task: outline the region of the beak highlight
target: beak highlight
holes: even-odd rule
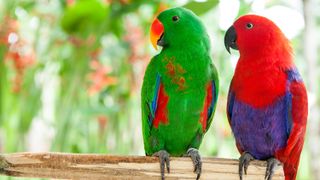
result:
[[[225,47],[227,51],[231,54],[230,51],[230,46],[233,49],[238,50],[238,47],[236,43],[237,37],[237,35],[234,27],[232,25],[227,31],[224,38]]]
[[[162,35],[164,31],[164,27],[162,23],[156,18],[153,22],[151,26],[150,33],[150,38],[153,46],[156,50],[158,49],[157,46],[158,42]]]

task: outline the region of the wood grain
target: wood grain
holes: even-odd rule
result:
[[[8,176],[23,177],[49,178],[60,179],[149,179],[160,179],[159,165],[158,158],[154,157],[136,156],[118,156],[95,154],[79,154],[57,153],[16,153],[12,154],[4,154],[0,159],[0,174]],[[238,180],[238,160],[231,159],[211,158],[203,158],[203,171],[200,179],[230,180]],[[179,158],[171,157],[171,173],[166,175],[166,179],[195,179],[196,176],[193,172],[193,164],[189,158]],[[243,176],[245,180],[263,180],[267,163],[260,161],[252,161],[248,169],[248,175]],[[282,180],[284,179],[282,167],[279,167],[275,173],[273,180]]]

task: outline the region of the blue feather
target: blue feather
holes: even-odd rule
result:
[[[286,71],[287,77],[287,82],[286,87],[287,91],[285,96],[287,97],[285,98],[286,104],[286,110],[287,114],[286,119],[287,128],[286,129],[288,136],[290,135],[293,124],[292,119],[292,95],[290,92],[291,83],[294,81],[297,82],[301,82],[303,81],[301,76],[296,68],[293,68]]]
[[[291,132],[293,124],[292,115],[292,95],[290,91],[291,83],[294,82],[301,82],[302,79],[296,68],[294,68],[286,71],[287,77],[286,88],[286,92],[284,96],[280,97],[275,102],[264,108],[255,108],[248,104],[239,101],[232,92],[229,92],[228,101],[228,106],[227,108],[228,114],[231,120],[231,126],[237,142],[240,145],[241,149],[248,151],[257,159],[265,159],[274,155],[274,152],[284,147],[286,144]]]
[[[286,106],[286,130],[288,137],[289,137],[292,127],[292,94],[289,92],[287,92],[285,96]]]
[[[235,98],[235,97],[234,93],[230,90],[228,91],[230,91],[228,95],[228,103],[227,112],[230,119],[231,121],[232,119],[232,114],[233,106]]]
[[[296,68],[293,68],[286,71],[287,76],[287,80],[291,83],[292,81],[301,82],[303,81],[301,76]]]
[[[212,88],[212,93],[211,91],[212,95],[212,98],[209,109],[208,110],[208,116],[206,117],[210,118],[213,112],[216,100],[217,99],[216,92],[215,82],[213,80],[211,84]]]
[[[148,105],[149,106],[150,114],[148,116],[148,122],[150,127],[151,127],[155,116],[155,114],[157,107],[158,100],[159,94],[160,85],[161,81],[161,77],[159,73],[158,72],[156,78],[155,89],[153,99]]]
[[[232,115],[231,126],[235,137],[237,142],[242,149],[249,152],[257,159],[263,160],[272,156],[273,156],[275,151],[283,148],[286,144],[288,138],[287,129],[287,125],[288,121],[285,120],[288,114],[287,110],[286,97],[283,96],[276,101],[274,103],[263,108],[255,108],[248,104],[242,102],[235,97],[232,106]]]

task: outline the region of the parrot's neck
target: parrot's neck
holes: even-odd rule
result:
[[[293,65],[293,62],[292,49],[288,40],[283,36],[279,39],[273,40],[269,40],[267,44],[257,44],[253,47],[247,48],[239,47],[240,57],[239,62],[243,61],[242,63],[246,64],[246,66],[254,67],[251,69],[254,70],[257,68],[262,68],[266,66],[276,66],[279,68],[283,69],[287,69]]]
[[[269,66],[273,66],[276,68],[285,69],[283,70],[288,69],[294,65],[293,61],[292,50],[289,44],[284,44],[286,45],[274,45],[276,46],[271,45],[265,48],[257,48],[253,50],[240,50],[240,54],[239,63],[237,64],[246,66],[249,70],[253,71],[257,71],[260,72],[262,68],[263,69],[265,68],[269,68]]]
[[[277,53],[272,54],[274,55],[256,56],[240,56],[235,72],[233,79],[232,87],[236,93],[236,97],[242,101],[247,103],[255,107],[263,107],[272,103],[280,97],[285,94],[286,90],[286,85],[287,79],[286,70],[290,69],[294,67],[291,54],[289,53],[285,54]]]

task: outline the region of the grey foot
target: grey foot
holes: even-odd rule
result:
[[[266,180],[272,180],[272,177],[274,173],[276,168],[280,165],[281,165],[281,162],[279,161],[275,158],[269,158],[267,161],[267,167],[265,177]]]
[[[194,148],[189,148],[187,152],[187,156],[191,157],[192,161],[194,165],[194,171],[197,175],[196,179],[198,180],[200,178],[202,169],[202,164],[201,157],[198,150]]]
[[[170,161],[169,156],[170,156],[168,152],[164,150],[161,150],[153,154],[153,156],[159,157],[160,165],[161,179],[164,180],[165,178],[164,174],[165,172],[165,167],[166,165],[167,172],[170,173]]]
[[[250,161],[254,160],[253,156],[249,153],[248,152],[244,152],[239,159],[239,172],[240,180],[242,180],[243,176],[243,170],[246,175],[247,173],[247,169],[249,165]]]

